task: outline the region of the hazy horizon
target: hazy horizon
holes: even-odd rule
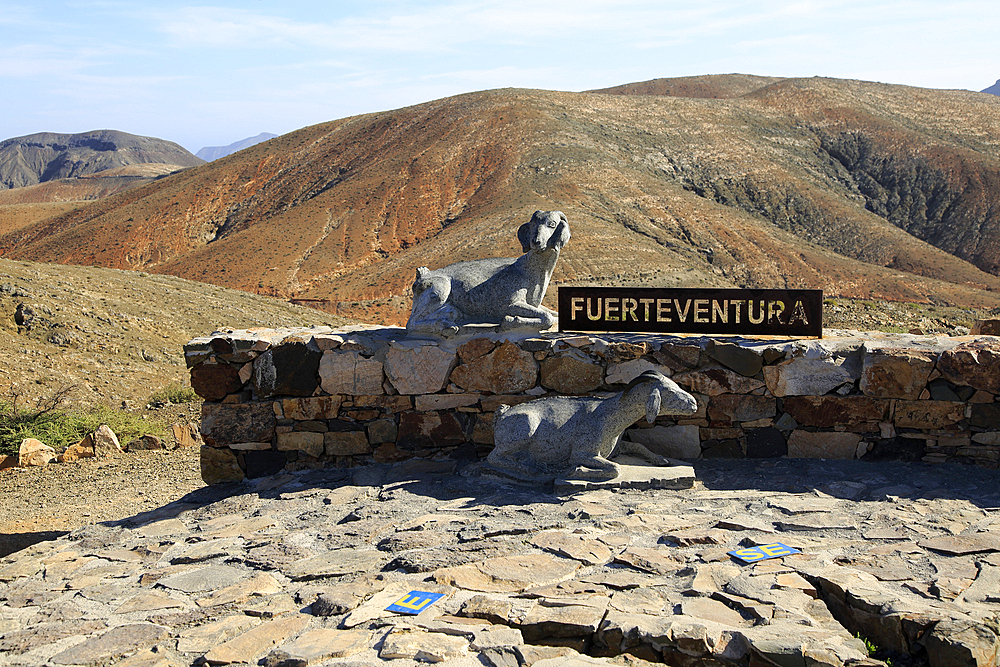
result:
[[[305,2],[296,3],[216,1],[209,5],[180,4],[156,0],[141,4],[106,0],[73,2],[7,2],[0,14],[0,78],[8,108],[0,127],[0,140],[40,132],[75,133],[106,128],[177,142],[193,153],[204,147],[226,145],[265,132],[281,134],[313,124],[362,113],[394,109],[466,92],[507,87],[578,91],[666,77],[737,73],[782,77],[826,76],[934,88],[985,90],[1000,77],[995,35],[1000,33],[1000,7],[981,0],[945,4],[929,2],[836,2],[816,0],[746,4],[728,0],[707,1],[695,7],[677,2],[415,2],[375,0],[366,4]]]

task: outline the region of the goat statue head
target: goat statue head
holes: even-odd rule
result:
[[[535,251],[560,250],[570,240],[570,232],[566,216],[560,211],[546,211],[536,210],[529,222],[520,226],[517,233],[518,239],[521,243],[523,252]]]
[[[676,383],[660,373],[652,370],[648,370],[639,375],[629,383],[624,393],[628,394],[634,391],[645,391],[649,393],[646,402],[646,421],[652,424],[658,415],[688,415],[696,413],[698,408],[696,399],[690,394],[679,387]]]

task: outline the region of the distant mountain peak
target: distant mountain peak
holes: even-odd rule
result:
[[[190,167],[204,163],[176,143],[157,138],[134,135],[114,130],[95,130],[76,134],[65,134],[42,132],[0,141],[0,188],[17,188],[60,179],[86,176],[127,166],[153,163]]]
[[[982,92],[1000,96],[1000,80],[999,78],[995,84],[981,91]]]
[[[216,146],[204,147],[197,152],[196,156],[207,161],[213,161],[278,136],[279,135],[263,132],[258,135],[235,142],[227,146]]]

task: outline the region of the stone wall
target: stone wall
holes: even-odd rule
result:
[[[224,331],[193,340],[184,348],[194,390],[205,399],[201,427],[206,446],[202,450],[203,477],[210,483],[267,475],[284,470],[395,461],[414,457],[480,459],[492,448],[492,415],[500,403],[514,404],[553,394],[595,394],[616,390],[646,369],[660,370],[698,398],[699,413],[686,419],[658,418],[655,424],[639,423],[625,435],[666,456],[683,459],[718,457],[799,457],[881,459],[969,463],[997,469],[1000,450],[1000,339],[987,336],[958,338],[831,331],[821,340],[759,340],[626,334],[591,335],[548,333],[533,337],[487,335],[451,341],[408,339],[399,328],[319,329]]]

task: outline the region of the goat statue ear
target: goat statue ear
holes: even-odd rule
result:
[[[561,219],[555,231],[552,235],[549,242],[549,247],[559,250],[566,245],[570,238],[570,232],[568,223],[563,215],[560,215]]]
[[[659,388],[653,388],[651,391],[647,401],[646,410],[646,420],[648,423],[653,424],[659,414],[661,405],[661,394]]]
[[[517,232],[517,237],[522,246],[522,252],[526,253],[530,251],[531,247],[530,245],[531,223],[525,223],[520,226]],[[534,215],[532,219],[534,221]]]

